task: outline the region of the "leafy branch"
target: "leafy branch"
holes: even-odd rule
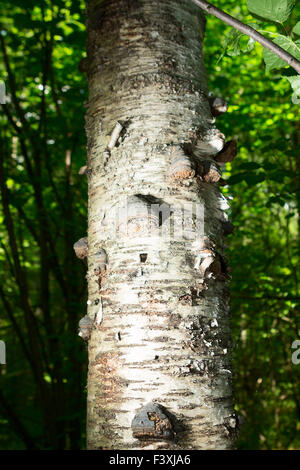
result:
[[[190,0],[195,4],[208,13],[220,19],[227,24],[256,41],[281,59],[300,74],[300,61],[295,58],[291,53],[286,50],[286,41],[293,42],[288,40],[285,36],[281,36],[287,41],[279,40],[276,44],[276,39],[274,42],[267,38],[252,27],[247,25],[204,0]],[[281,24],[286,21],[290,14],[295,3],[294,0],[274,0],[270,2],[263,0],[248,0],[248,7],[250,11],[259,16],[263,17]],[[300,30],[299,22],[293,30],[297,35],[297,26]],[[270,60],[270,58],[265,54],[264,59]],[[296,43],[291,44],[295,44],[295,48],[298,48]]]

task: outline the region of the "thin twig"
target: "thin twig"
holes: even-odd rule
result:
[[[250,37],[259,43],[263,46],[271,51],[283,60],[295,70],[300,74],[300,62],[294,57],[282,48],[258,32],[253,28],[247,25],[226,13],[222,10],[203,0],[191,0],[191,2],[195,4],[201,8],[209,14],[211,14],[237,30]]]

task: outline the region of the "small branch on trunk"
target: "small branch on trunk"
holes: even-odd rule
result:
[[[195,4],[201,8],[206,12],[220,19],[227,24],[231,26],[235,29],[250,37],[259,43],[264,47],[271,51],[283,60],[290,66],[300,74],[300,63],[297,59],[287,52],[282,48],[258,32],[253,28],[247,25],[226,13],[218,8],[207,2],[203,0],[191,0],[191,2]]]

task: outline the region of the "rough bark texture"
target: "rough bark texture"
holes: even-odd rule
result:
[[[202,47],[205,25],[201,11],[189,2],[181,0],[107,0],[88,0],[88,70],[89,98],[86,117],[88,148],[89,212],[88,243],[88,315],[93,323],[89,345],[88,400],[88,449],[231,449],[236,423],[233,413],[229,351],[230,345],[226,265],[223,256],[223,230],[226,202],[219,192],[218,183],[207,183],[201,175],[206,161],[224,146],[224,136],[215,129],[208,101]],[[186,228],[180,236],[182,206],[188,206]],[[125,206],[130,214],[122,213],[116,224],[113,209]],[[145,429],[132,429],[143,414]],[[146,214],[150,203],[158,204],[150,217]],[[157,209],[158,205],[167,209],[160,218]],[[151,233],[145,227],[150,219]]]

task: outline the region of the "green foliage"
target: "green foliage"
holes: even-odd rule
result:
[[[300,76],[296,75],[297,76],[293,75],[289,76],[286,76],[287,79],[290,83],[293,90],[293,92],[292,99],[293,103],[298,104],[300,99]],[[284,74],[283,74],[284,76],[286,75]]]
[[[1,261],[0,280],[0,300],[1,304],[0,337],[7,344],[7,367],[1,366],[0,387],[0,413],[3,418],[0,433],[0,448],[76,449],[84,446],[86,351],[76,334],[79,318],[85,314],[85,300],[84,269],[74,256],[72,245],[86,231],[86,182],[77,173],[85,161],[84,104],[87,94],[85,77],[78,71],[78,64],[85,51],[85,32],[83,10],[83,1],[41,0],[2,0],[0,7],[0,77],[5,81],[8,99],[0,114],[0,150],[2,163],[0,174],[6,181],[8,204],[2,203],[0,214],[0,257]],[[5,211],[10,213],[13,226],[8,226]]]
[[[294,27],[292,31],[293,33],[299,36],[300,36],[300,22],[298,22]]]
[[[249,38],[245,35],[236,30],[232,30],[225,38],[224,47],[224,52],[222,56],[221,56],[219,60],[223,57],[224,53],[226,52],[228,56],[232,56],[232,57],[240,55],[243,53],[249,52],[253,50],[255,46],[255,41],[251,38]],[[248,25],[254,27],[254,24],[248,22]]]
[[[273,42],[281,47],[292,55],[300,61],[300,39],[294,42],[288,37],[281,35],[277,35]],[[279,69],[287,66],[286,62],[284,61],[270,50],[264,48],[263,55],[264,60],[266,64],[266,71],[270,71],[274,69]]]
[[[281,23],[286,21],[289,17],[295,4],[295,0],[247,0],[247,5],[249,10],[256,15],[269,20]]]
[[[240,17],[241,21],[266,36],[269,36],[272,41],[300,61],[300,40],[294,37],[300,34],[300,22],[294,23],[293,8],[299,19],[299,7],[294,9],[295,4],[295,0],[248,0],[247,5],[248,9],[256,18],[257,22],[248,21],[245,13]],[[300,96],[299,75],[292,69],[292,74],[286,77],[286,71],[289,65],[276,54],[267,48],[263,48],[263,58],[266,65],[266,73],[275,70],[276,72],[280,70],[283,78],[287,78],[291,85],[293,91],[292,98],[293,103],[297,103]],[[223,41],[224,47],[219,60],[226,55],[231,56],[237,56],[251,52],[254,48],[254,42],[245,35],[235,30],[231,30],[225,37]],[[287,25],[282,24],[288,21]]]
[[[232,328],[234,336],[234,381],[236,409],[246,420],[237,446],[241,449],[300,449],[300,410],[299,405],[300,367],[291,362],[291,343],[300,337],[299,311],[300,307],[299,263],[300,207],[300,144],[299,105],[290,101],[288,80],[282,80],[279,74],[274,74],[272,79],[266,78],[264,70],[261,66],[261,48],[258,44],[250,54],[237,56],[233,59],[225,54],[221,63],[216,60],[220,49],[219,39],[224,33],[224,25],[217,19],[209,17],[205,41],[210,90],[229,101],[229,111],[215,123],[228,139],[238,138],[238,155],[232,163],[227,165],[224,173],[228,186],[223,188],[223,192],[230,200],[229,218],[234,223],[235,231],[229,241],[229,258],[232,271],[231,295]],[[238,3],[233,0],[218,0],[215,5],[249,22],[246,0]],[[290,23],[295,25],[299,10],[295,6]],[[268,28],[274,33],[277,29],[277,25]],[[267,25],[260,23],[260,28],[265,29]],[[225,33],[231,31],[230,27],[225,27]]]

